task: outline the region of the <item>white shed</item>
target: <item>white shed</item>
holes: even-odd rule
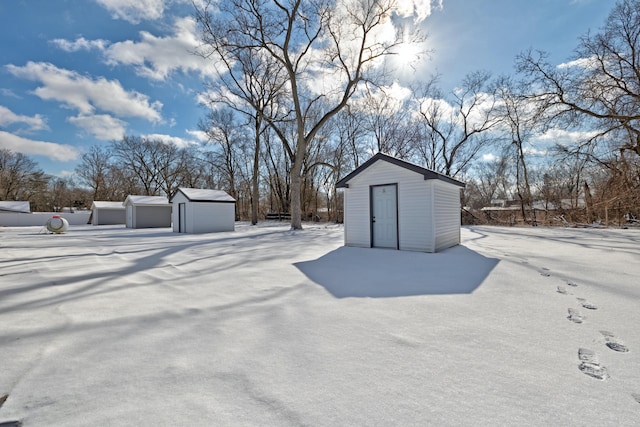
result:
[[[203,233],[227,231],[235,231],[235,199],[223,190],[183,188],[179,188],[170,200],[173,207],[172,213],[173,231],[181,233]]]
[[[30,201],[0,201],[0,213],[31,213],[30,206]]]
[[[345,246],[390,248],[404,250],[428,252],[436,252],[460,243],[461,210],[460,199],[460,189],[465,187],[464,183],[450,177],[422,167],[384,154],[378,153],[336,184],[336,188],[344,188],[344,238]]]
[[[152,196],[128,195],[123,204],[126,210],[126,228],[152,228],[171,227],[171,206],[166,197],[160,196]]]
[[[91,208],[91,222],[93,226],[102,225],[109,225],[126,224],[126,217],[125,215],[126,209],[122,202],[104,201],[93,201]]]

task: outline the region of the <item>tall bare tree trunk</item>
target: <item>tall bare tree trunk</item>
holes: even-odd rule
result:
[[[260,137],[261,121],[258,117],[255,120],[255,143],[253,165],[251,184],[251,224],[255,226],[258,222],[258,214],[260,201],[259,186],[259,169]]]
[[[291,171],[291,187],[290,191],[291,209],[291,229],[302,229],[302,209],[301,205],[302,173],[303,160],[306,152],[306,140],[303,138],[299,138],[296,152]]]

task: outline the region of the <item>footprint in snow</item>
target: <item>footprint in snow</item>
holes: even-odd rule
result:
[[[560,285],[558,285],[557,288],[557,292],[561,294],[566,294],[568,293],[565,287],[564,287]]]
[[[547,277],[551,276],[551,275],[548,268],[543,267],[540,272],[541,275]]]
[[[577,298],[577,299],[584,308],[591,310],[597,310],[597,306],[589,302],[586,299],[582,298]]]
[[[584,319],[579,311],[569,307],[568,311],[569,315],[568,314],[567,319],[573,322],[578,324],[582,323]]]
[[[580,371],[587,375],[600,380],[604,380],[610,377],[609,376],[606,368],[600,364],[596,355],[594,351],[584,348],[580,348],[578,351],[578,356],[580,361],[579,368]]]
[[[567,285],[573,287],[577,287],[578,285],[578,284],[572,281],[567,281]]]
[[[619,339],[612,333],[608,331],[599,331],[604,337],[606,342],[605,345],[612,350],[619,352],[630,352],[627,346]]]
[[[640,403],[640,393],[632,393],[632,397],[636,400],[636,402]]]

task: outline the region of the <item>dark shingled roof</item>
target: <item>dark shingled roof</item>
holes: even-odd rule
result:
[[[436,179],[464,188],[466,184],[458,180],[448,176],[403,160],[384,154],[379,152],[352,172],[336,183],[336,188],[348,188],[348,182],[363,171],[379,160],[385,161],[423,175],[425,180]]]

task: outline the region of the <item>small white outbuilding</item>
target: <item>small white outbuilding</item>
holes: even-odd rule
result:
[[[166,197],[159,196],[128,195],[123,204],[126,210],[126,228],[154,228],[171,227],[171,212],[172,208]]]
[[[30,201],[0,201],[0,213],[31,213],[30,206]]]
[[[461,212],[460,189],[465,187],[464,183],[442,174],[382,153],[378,153],[337,183],[335,188],[344,188],[344,238],[345,246],[386,248],[427,252],[436,252],[460,243]]]
[[[235,199],[224,191],[220,190],[207,189],[179,188],[171,198],[173,208],[172,213],[173,231],[180,233],[203,233],[229,231],[235,231]]]
[[[122,202],[104,201],[93,201],[91,208],[91,222],[93,226],[102,225],[109,225],[126,224],[126,209]]]

